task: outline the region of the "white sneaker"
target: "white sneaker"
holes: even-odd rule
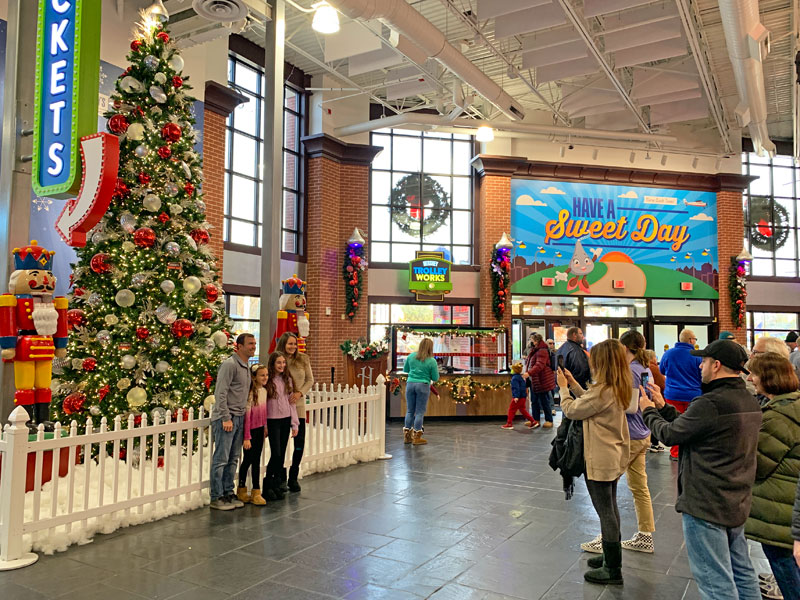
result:
[[[637,532],[632,539],[621,542],[622,548],[639,552],[652,553],[654,552],[654,546],[653,535],[650,533]]]
[[[602,544],[602,535],[598,535],[592,540],[588,542],[582,543],[580,547],[583,551],[592,553],[601,554],[603,553]]]
[[[225,496],[215,500],[211,502],[209,506],[211,509],[220,510],[226,511],[235,509],[234,505],[226,501]]]

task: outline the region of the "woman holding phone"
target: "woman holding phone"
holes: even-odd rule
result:
[[[583,574],[586,580],[593,583],[622,585],[623,581],[621,569],[622,560],[620,526],[620,517],[616,499],[617,480],[629,465],[630,440],[625,411],[631,403],[633,386],[624,346],[618,340],[609,339],[592,346],[589,360],[593,382],[587,391],[583,389],[568,370],[558,369],[557,378],[562,400],[562,411],[567,418],[582,421],[586,484],[594,507],[600,519],[602,536],[602,557],[590,559],[588,563],[592,569]],[[570,390],[576,397],[570,397]]]
[[[644,423],[641,410],[638,405],[638,399],[640,387],[648,390],[647,384],[654,381],[649,366],[649,359],[646,349],[646,341],[642,334],[634,330],[629,330],[620,337],[620,342],[625,348],[625,353],[632,378],[635,409],[632,413],[630,407],[626,412],[626,416],[630,438],[630,453],[626,473],[627,484],[633,496],[638,527],[638,531],[632,538],[621,542],[622,548],[647,553],[654,553],[653,534],[655,530],[654,516],[651,497],[649,491],[646,469],[646,455],[650,446],[650,431]],[[591,541],[580,545],[584,551],[598,553],[602,552],[602,534]]]

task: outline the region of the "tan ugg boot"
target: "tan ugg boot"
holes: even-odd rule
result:
[[[404,440],[404,444],[408,444],[412,443],[412,429],[403,427]]]
[[[412,444],[415,445],[422,445],[427,444],[427,440],[422,437],[422,431],[413,430],[412,437],[413,437]]]
[[[251,501],[253,505],[260,506],[266,505],[266,500],[262,497],[260,489],[254,489],[252,492],[252,496]]]
[[[251,497],[248,492],[246,487],[238,487],[237,492],[237,498],[242,502],[246,504],[251,502]]]

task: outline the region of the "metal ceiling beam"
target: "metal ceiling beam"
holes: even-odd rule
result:
[[[484,35],[483,31],[456,6],[452,0],[440,0],[445,7],[478,35],[484,42],[487,48],[496,56],[505,63],[530,90],[554,115],[560,122],[567,126],[570,125],[569,120],[561,114],[559,110],[550,102],[538,90],[531,81],[524,77],[522,73],[504,53],[490,40]]]
[[[635,116],[641,128],[648,133],[652,133],[650,126],[645,122],[639,109],[633,101],[618,79],[614,71],[596,45],[593,39],[586,28],[584,23],[568,0],[558,0],[567,17],[586,44],[590,52],[626,105]]]
[[[691,50],[692,54],[709,107],[713,119],[722,139],[726,153],[731,154],[733,150],[722,107],[719,102],[720,94],[715,82],[695,26],[695,20],[687,0],[676,0],[677,7]]]

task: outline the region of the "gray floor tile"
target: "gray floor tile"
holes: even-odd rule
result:
[[[334,541],[326,540],[299,552],[286,559],[293,564],[305,565],[310,568],[329,573],[336,571],[348,564],[370,553],[373,548]]]
[[[244,552],[234,552],[214,558],[178,573],[174,577],[183,581],[206,587],[212,588],[231,595],[249,588],[281,572],[289,569],[291,565],[268,560],[254,553],[249,553]]]
[[[395,590],[374,585],[368,584],[346,596],[346,600],[419,600],[421,596],[402,590]]]
[[[182,581],[173,577],[160,575],[151,571],[129,569],[105,580],[107,585],[116,589],[153,599],[169,598],[183,592],[196,587],[193,582]]]
[[[348,594],[364,585],[362,582],[337,576],[321,571],[298,565],[293,567],[286,571],[282,572],[270,579],[271,582],[279,583],[304,590],[325,594],[339,598]]]
[[[414,542],[403,539],[398,539],[378,549],[371,552],[371,556],[377,556],[397,560],[416,565],[421,565],[444,551],[447,548],[443,546],[437,546],[427,543]]]
[[[289,586],[271,581],[266,581],[231,596],[231,600],[329,600],[331,596],[323,595],[318,593]]]
[[[413,569],[415,565],[407,563],[374,556],[368,555],[350,564],[335,572],[335,574],[339,576],[364,582],[387,586],[393,582],[401,578]]]

